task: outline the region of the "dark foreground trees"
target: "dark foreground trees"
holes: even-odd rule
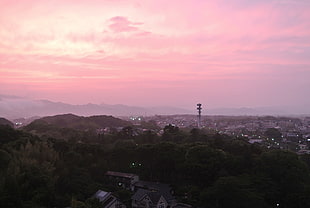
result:
[[[222,135],[206,135],[198,130],[194,130],[188,133],[169,125],[164,131],[164,135],[160,137],[151,132],[143,132],[138,135],[133,135],[130,128],[124,130],[120,138],[112,137],[115,141],[99,143],[85,143],[61,140],[56,138],[40,138],[24,132],[15,130],[8,127],[2,127],[0,134],[0,207],[65,207],[74,204],[81,206],[97,205],[88,198],[99,189],[113,192],[128,202],[131,194],[113,187],[104,177],[104,173],[109,170],[137,173],[141,179],[168,183],[172,185],[179,200],[200,207],[310,207],[310,195],[309,166],[304,161],[309,162],[307,157],[300,158],[295,153],[278,150],[267,150],[259,146],[249,144],[243,140],[238,140]]]

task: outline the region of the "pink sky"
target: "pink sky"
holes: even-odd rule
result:
[[[156,106],[173,106],[190,108],[200,102],[211,108],[222,107],[247,107],[289,105],[310,105],[310,0],[304,0],[164,0],[0,0],[0,94],[14,95],[37,99],[47,99],[75,104],[98,103]]]

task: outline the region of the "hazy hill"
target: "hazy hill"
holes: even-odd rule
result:
[[[0,125],[7,125],[12,127],[15,125],[13,123],[8,120],[4,118],[1,118],[0,116]]]

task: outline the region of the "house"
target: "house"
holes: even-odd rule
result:
[[[160,192],[168,201],[172,201],[176,199],[173,196],[174,193],[169,184],[161,183],[157,182],[145,181],[136,181],[138,182],[134,183],[134,190],[143,189],[148,190],[154,192]]]
[[[169,203],[161,193],[156,191],[151,191],[143,189],[138,189],[132,197],[132,207],[135,208],[167,208],[169,205]]]
[[[110,171],[107,171],[105,175],[109,180],[111,182],[115,185],[126,189],[134,192],[133,196],[131,197],[132,201],[132,207],[135,208],[189,208],[193,206],[181,203],[178,203],[173,195],[173,191],[170,186],[170,185],[162,183],[157,182],[145,181],[140,181],[139,176],[131,173],[126,173]]]
[[[140,207],[159,208],[164,208],[171,207],[176,204],[176,201],[172,194],[172,192],[171,187],[167,184],[155,182],[145,181],[139,181],[134,184],[134,188],[136,192],[134,194],[132,197],[132,207],[136,207],[136,208]]]
[[[107,192],[100,190],[99,190],[94,194],[93,198],[94,198],[98,199],[101,204],[102,204],[102,208],[126,208],[126,206],[115,197],[113,196],[111,192]]]
[[[134,189],[134,184],[139,181],[139,176],[131,173],[126,173],[110,171],[107,171],[106,174],[105,174],[108,179],[116,185],[123,188],[133,191]]]

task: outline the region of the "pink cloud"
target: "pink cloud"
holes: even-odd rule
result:
[[[141,25],[141,23],[137,23],[129,21],[126,17],[118,16],[117,16],[110,19],[111,25],[110,23],[109,27],[112,31],[117,33],[122,32],[128,32],[137,31],[140,29],[135,25]]]

